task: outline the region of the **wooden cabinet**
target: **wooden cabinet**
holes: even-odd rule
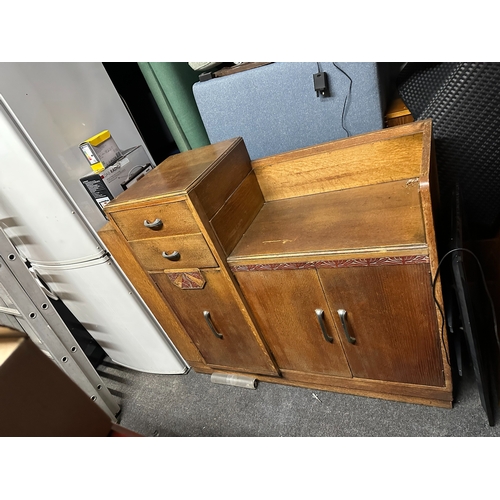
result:
[[[431,121],[421,121],[286,153],[250,162],[242,139],[234,139],[170,157],[105,208],[111,223],[104,232],[109,248],[192,368],[205,373],[216,371],[246,373],[265,381],[445,407],[451,407],[452,391],[447,340],[430,283],[438,267],[433,215],[438,209]],[[442,308],[441,287],[438,279],[434,296]]]
[[[140,285],[143,299],[157,315],[160,308],[168,312],[162,324],[167,332],[174,331],[173,341],[187,362],[197,369],[208,371],[215,369],[239,371],[271,376],[278,375],[278,370],[250,315],[247,311],[240,292],[235,286],[225,260],[225,252],[212,228],[211,219],[218,221],[227,229],[223,216],[218,215],[228,198],[238,198],[239,186],[248,184],[248,176],[252,175],[250,161],[241,139],[236,139],[169,158],[133,187],[125,192],[105,208],[112,224],[102,232],[108,247],[133,283]],[[239,231],[244,230],[245,224],[239,216]],[[115,238],[108,237],[111,230],[116,234]]]

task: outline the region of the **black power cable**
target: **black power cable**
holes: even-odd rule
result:
[[[345,98],[343,107],[342,116],[342,127],[346,133],[348,137],[352,136],[345,126],[345,117],[346,107],[348,99],[350,99],[352,91],[352,86],[353,82],[350,76],[334,62],[331,63],[336,67],[338,71],[339,71],[345,75],[349,80],[350,81],[349,86],[349,90]]]
[[[435,291],[436,283],[440,270],[441,266],[446,258],[456,252],[461,251],[467,252],[473,256],[478,265],[485,291],[489,301],[492,313],[495,334],[497,345],[500,351],[500,341],[498,336],[497,321],[495,312],[494,303],[488,289],[483,270],[480,262],[476,255],[471,250],[464,248],[455,248],[445,253],[445,254],[439,261],[432,284],[433,296],[435,302],[441,315],[442,322],[441,329],[441,338],[444,346],[446,345],[444,341],[444,325],[445,321],[444,314],[439,303],[436,298]],[[447,361],[450,366],[450,361],[448,352],[446,349]]]

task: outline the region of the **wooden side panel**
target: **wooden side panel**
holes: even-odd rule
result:
[[[440,208],[439,187],[434,144],[431,138],[431,125],[429,124],[426,133],[429,139],[424,142],[424,147],[422,153],[422,175],[420,179],[420,187],[419,191],[421,200],[423,217],[425,222],[426,239],[428,243],[429,250],[430,268],[431,276],[434,277],[437,272],[439,260],[437,249],[436,233],[439,233],[444,221],[440,215]],[[446,334],[444,336],[441,347],[443,356],[446,361],[444,365],[444,371],[446,383],[451,389],[452,381],[452,376],[449,358],[449,348]],[[441,277],[439,274],[435,287],[435,295],[442,311],[444,311],[444,303],[442,295]],[[435,308],[436,312],[439,316],[439,324],[443,326],[443,332],[447,331],[446,321],[442,318],[436,303]]]
[[[153,238],[183,234],[190,234],[199,232],[199,229],[185,201],[160,205],[153,205],[137,209],[117,211],[110,214],[112,218],[129,241],[149,238]],[[144,221],[152,222],[159,218],[162,223],[158,228],[149,228],[144,225]]]
[[[236,273],[235,275],[252,310],[280,369],[285,369],[311,373],[319,373],[347,377],[351,375],[335,326],[333,322],[315,270],[300,270],[296,271],[265,271]],[[324,338],[320,324],[316,314],[316,309],[322,309],[326,334],[332,338],[334,342],[329,342]]]
[[[152,281],[134,257],[122,236],[113,227],[111,223],[107,223],[98,233],[100,237],[123,271],[132,283],[162,327],[188,364],[195,363],[205,363],[196,347],[187,334],[170,308],[158,292]]]
[[[250,225],[264,204],[264,200],[254,173],[252,171],[234,192],[223,206],[210,221],[213,229],[217,235],[226,255],[229,255]]]
[[[345,352],[354,377],[436,386],[445,386],[439,333],[432,294],[429,264],[412,265],[334,269],[319,269],[318,273],[343,343]],[[346,310],[348,332],[355,340],[354,345],[348,342],[338,314],[339,309]]]
[[[177,269],[207,267],[217,267],[215,260],[202,234],[197,232],[197,234],[183,235],[132,241],[129,243],[135,255],[146,270],[153,271],[168,269]],[[173,261],[163,257],[162,253],[172,254],[176,250],[180,255],[179,259]]]
[[[230,154],[223,157],[218,163],[192,190],[199,200],[208,218],[211,219],[214,215],[224,204],[229,197],[251,171],[251,162],[245,145],[240,139]]]
[[[421,170],[422,148],[422,133],[362,144],[348,145],[340,149],[332,149],[312,156],[305,150],[300,150],[285,161],[274,163],[254,161],[253,167],[265,199],[267,201],[295,197],[393,181],[419,177]]]
[[[257,342],[251,329],[233,298],[229,289],[231,285],[219,270],[201,270],[207,282],[203,289],[182,290],[171,283],[165,273],[156,273],[151,276],[178,317],[208,364],[229,367],[235,370],[261,374],[276,375],[276,371],[272,362],[264,348]],[[208,311],[214,328],[223,338],[218,338],[213,332],[204,316],[204,311]]]

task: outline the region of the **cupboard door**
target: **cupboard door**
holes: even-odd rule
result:
[[[318,271],[329,305],[343,343],[345,352],[354,377],[437,386],[444,386],[444,377],[435,306],[433,300],[429,265],[417,265],[320,269]],[[345,331],[338,310],[346,310]],[[348,336],[354,339],[354,343],[349,342]]]
[[[277,375],[277,371],[265,347],[257,339],[238,306],[232,295],[229,283],[219,270],[202,270],[201,274],[206,282],[202,289],[182,289],[172,283],[166,273],[151,273],[151,277],[191,338],[199,350],[205,361],[209,365],[257,374]]]
[[[351,377],[351,373],[347,364],[339,337],[330,314],[315,269],[308,270],[283,270],[240,272],[235,273],[238,282],[280,369],[340,376]]]

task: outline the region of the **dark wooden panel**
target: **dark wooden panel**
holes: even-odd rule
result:
[[[386,127],[391,127],[395,126],[413,122],[414,120],[413,116],[400,97],[396,97],[392,102],[390,102],[385,115],[385,121]]]
[[[251,171],[251,164],[246,147],[240,138],[235,144],[230,154],[225,155],[219,159],[216,165],[203,178],[192,190],[198,198],[208,218],[211,219],[214,215],[224,204],[229,197]]]
[[[237,371],[246,371],[254,373],[275,375],[277,372],[274,365],[265,349],[257,340],[232,296],[230,288],[231,284],[225,278],[219,270],[201,270],[207,282],[203,289],[183,290],[172,284],[165,273],[156,273],[151,276],[196,345],[207,363],[220,366],[234,367]],[[216,330],[224,338],[219,338],[212,332],[203,315],[204,311],[209,311],[211,319]]]
[[[255,317],[280,369],[290,369],[304,372],[319,373],[351,377],[351,373],[347,364],[339,337],[331,317],[315,270],[299,270],[297,271],[266,271],[235,273],[236,277]],[[326,341],[315,313],[318,308],[324,310],[324,318],[327,334],[333,338],[333,344]]]
[[[213,228],[227,255],[229,255],[250,225],[262,207],[264,203],[261,191],[256,179],[255,175],[252,171],[234,192],[223,206],[210,221]]]
[[[444,386],[443,363],[441,355],[439,333],[437,326],[436,312],[432,296],[429,266],[422,264],[411,266],[364,267],[341,269],[321,269],[317,271],[324,288],[330,308],[343,342],[345,352],[354,377],[436,386]],[[356,339],[355,345],[347,342],[338,314],[339,309],[347,310],[347,321],[350,335]]]
[[[177,269],[205,267],[217,267],[215,260],[202,234],[197,232],[197,234],[183,235],[132,241],[130,245],[134,253],[139,261],[146,270],[151,271],[169,269]],[[172,261],[162,256],[162,252],[169,254],[173,253],[175,251],[180,252],[180,258],[176,261]]]
[[[185,234],[192,234],[200,231],[185,201],[160,205],[154,205],[142,208],[113,212],[111,216],[123,233],[126,239],[130,241],[135,240]],[[144,221],[152,222],[159,218],[163,224],[158,228],[149,228],[144,225]]]
[[[236,65],[228,67],[223,67],[219,70],[214,72],[215,77],[220,77],[229,75],[245,71],[259,67],[267,65],[272,64],[272,62],[243,62]]]

